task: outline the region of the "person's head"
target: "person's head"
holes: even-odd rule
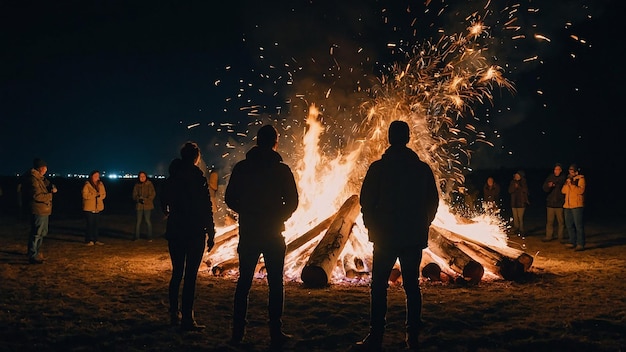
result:
[[[574,163],[575,164],[571,164],[568,169],[568,176],[577,176],[579,173],[580,172],[580,168]]]
[[[389,144],[393,146],[396,145],[406,145],[409,141],[409,127],[407,123],[403,121],[396,120],[390,124],[388,132],[388,136]]]
[[[181,158],[183,162],[187,163],[191,163],[197,165],[200,159],[200,150],[198,146],[195,142],[186,142],[183,146],[180,151]]]
[[[100,173],[98,170],[94,170],[90,172],[89,176],[89,180],[94,184],[99,182],[100,180]]]
[[[143,183],[146,182],[147,178],[147,176],[146,172],[142,171],[141,170],[138,174],[138,178],[139,182]]]
[[[258,130],[257,135],[257,146],[262,147],[260,148],[276,149],[278,142],[278,134],[276,129],[271,125],[264,125]]]
[[[45,175],[48,169],[47,164],[45,161],[39,158],[35,158],[33,161],[33,169],[37,170],[41,175]]]
[[[514,175],[514,179],[519,181],[520,180],[524,177],[525,177],[525,172],[522,170],[518,170]]]
[[[562,165],[560,163],[556,163],[554,167],[553,172],[555,176],[560,176],[560,175],[562,172]]]
[[[486,182],[489,187],[490,185],[490,187],[494,185],[495,182],[493,177],[488,177]]]

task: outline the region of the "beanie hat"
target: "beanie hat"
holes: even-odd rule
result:
[[[35,158],[33,161],[33,167],[34,169],[38,169],[42,167],[47,166],[47,163],[43,160],[39,158]]]
[[[388,138],[390,145],[406,145],[409,140],[409,127],[407,123],[403,121],[396,120],[391,123],[389,127],[388,134]]]

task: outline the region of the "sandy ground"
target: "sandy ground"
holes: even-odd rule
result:
[[[42,247],[47,261],[42,265],[29,265],[26,256],[26,227],[10,219],[3,219],[0,228],[0,275],[2,279],[0,306],[0,351],[263,351],[268,349],[269,341],[266,320],[267,285],[264,279],[255,280],[251,294],[246,345],[238,347],[228,345],[235,278],[216,277],[203,265],[199,274],[195,311],[198,322],[207,325],[205,332],[183,333],[168,326],[167,286],[171,269],[165,239],[130,241],[134,220],[132,216],[103,215],[103,246],[86,247],[83,242],[81,220],[52,221],[51,230]],[[535,258],[529,273],[516,282],[506,280],[484,281],[475,286],[422,281],[424,327],[420,337],[420,351],[626,351],[626,228],[622,219],[587,222],[588,249],[580,253],[569,250],[556,241],[542,243],[542,218],[527,218],[527,226],[531,231],[525,239],[526,252]],[[368,332],[369,294],[367,285],[334,285],[321,289],[307,289],[295,281],[286,285],[285,331],[295,336],[283,349],[289,351],[346,351]],[[404,295],[401,286],[393,285],[389,290],[388,327],[383,347],[388,351],[403,350]],[[155,232],[162,233],[163,221],[156,221]]]

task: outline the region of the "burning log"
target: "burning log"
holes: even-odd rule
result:
[[[332,221],[335,217],[337,213],[336,213],[331,216],[327,218],[311,229],[304,234],[298,237],[287,244],[286,254],[288,254],[299,248],[303,245],[310,241],[317,236],[322,232],[327,229],[328,229]]]
[[[310,287],[322,287],[328,285],[332,273],[337,263],[337,258],[341,253],[352,231],[352,228],[360,211],[359,200],[358,195],[353,195],[345,201],[335,217],[326,233],[311,255],[301,274],[301,278],[304,284]]]
[[[438,232],[452,241],[461,250],[477,261],[490,271],[501,276],[507,280],[513,280],[518,278],[525,272],[529,270],[533,260],[531,256],[522,251],[511,248],[502,249],[493,247],[474,241],[456,233],[436,227]]]
[[[443,234],[448,231],[432,226],[431,226],[429,231],[428,248],[436,255],[442,258],[447,258],[449,267],[456,272],[462,274],[463,278],[467,278],[470,283],[477,284],[481,280],[484,273],[484,267],[478,262],[460,249],[458,247],[455,243]]]

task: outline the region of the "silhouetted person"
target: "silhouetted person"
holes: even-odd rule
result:
[[[529,202],[527,181],[526,180],[524,171],[520,170],[513,175],[513,179],[510,182],[508,190],[511,200],[511,207],[513,219],[513,225],[512,232],[522,235],[525,235],[524,220],[524,216],[525,210]]]
[[[134,185],[132,195],[133,200],[136,202],[136,221],[135,234],[133,240],[136,240],[140,238],[142,220],[145,220],[147,228],[147,239],[151,242],[153,233],[152,230],[151,213],[154,208],[154,200],[156,196],[156,192],[153,183],[148,178],[146,172],[140,171],[138,174],[138,182]]]
[[[568,169],[568,175],[564,184],[561,190],[565,197],[564,206],[564,218],[570,241],[566,246],[568,248],[573,248],[577,251],[583,251],[585,247],[586,241],[583,218],[584,200],[586,185],[585,177],[580,172],[580,168],[575,164],[571,164]]]
[[[170,175],[164,186],[162,194],[162,209],[167,216],[166,237],[172,265],[172,272],[169,287],[170,323],[174,326],[180,324],[182,331],[200,331],[206,327],[196,323],[193,308],[195,295],[197,275],[206,246],[209,251],[213,248],[215,232],[212,210],[207,179],[197,165],[200,160],[200,151],[196,143],[188,142],[180,150],[181,159],[176,159],[171,163],[169,171]],[[179,312],[179,297],[180,285],[184,278],[180,310]]]
[[[280,347],[291,337],[282,332],[282,318],[284,297],[283,275],[286,246],[282,233],[285,229],[285,221],[289,219],[298,206],[298,194],[294,177],[289,167],[282,162],[282,157],[275,151],[278,143],[278,134],[273,126],[267,125],[260,128],[257,134],[257,145],[248,151],[245,159],[235,165],[225,192],[225,202],[234,211],[238,213],[239,229],[239,241],[237,250],[239,257],[239,277],[235,292],[232,334],[231,343],[240,343],[244,337],[248,304],[248,295],[251,287],[255,268],[262,253],[263,255],[269,288],[268,310],[271,345]]]
[[[370,332],[363,341],[358,342],[356,346],[369,350],[381,350],[386,321],[388,279],[395,263],[398,258],[401,266],[403,287],[406,295],[406,341],[408,348],[417,349],[421,319],[422,299],[419,283],[419,268],[422,256],[422,250],[427,247],[429,227],[436,214],[439,200],[438,191],[433,173],[429,166],[420,160],[417,154],[406,146],[409,141],[409,125],[402,121],[394,121],[389,126],[388,137],[390,145],[381,158],[371,164],[364,179],[360,194],[360,202],[364,223],[368,231],[368,236],[374,247],[371,288],[370,325]]]
[[[99,245],[103,245],[103,242],[99,241],[99,222],[100,214],[104,209],[104,200],[106,197],[106,190],[104,185],[100,178],[100,172],[94,169],[90,174],[82,189],[82,205],[83,211],[86,217],[86,226],[85,241],[87,246]]]
[[[45,177],[48,169],[47,165],[43,160],[36,158],[33,163],[33,167],[30,171],[29,181],[26,186],[29,198],[29,204],[32,214],[31,227],[29,235],[28,246],[28,253],[29,263],[34,264],[43,264],[43,256],[40,250],[43,242],[43,238],[47,235],[49,226],[49,217],[52,212],[52,202],[53,194],[57,192],[57,188]]]
[[[546,207],[547,211],[546,234],[542,241],[547,242],[553,239],[555,220],[556,218],[557,230],[557,236],[560,241],[564,241],[564,231],[565,227],[564,220],[564,213],[563,206],[565,198],[564,194],[561,191],[566,179],[566,175],[562,172],[562,166],[557,163],[554,167],[553,172],[546,177],[542,186],[543,190],[547,193],[546,202]]]

